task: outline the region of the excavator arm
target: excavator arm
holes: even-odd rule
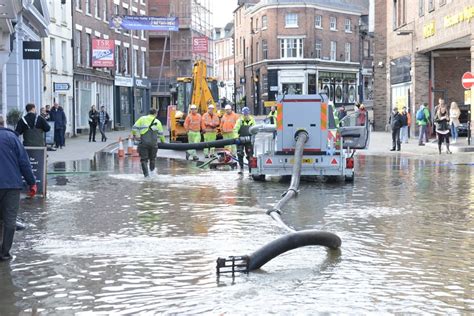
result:
[[[198,110],[201,114],[206,112],[209,104],[215,105],[215,101],[211,92],[208,85],[207,68],[206,64],[203,60],[199,60],[195,62],[193,70],[193,85],[191,103],[196,105],[198,108]]]

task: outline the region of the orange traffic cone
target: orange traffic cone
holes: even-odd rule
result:
[[[119,142],[118,157],[124,157],[125,155],[124,148],[121,137],[119,137],[119,141],[117,142]]]
[[[133,144],[131,135],[128,139],[127,154],[128,155],[132,155],[133,153]]]
[[[137,145],[134,144],[132,148],[133,148],[132,156],[135,157],[139,157],[137,146]]]

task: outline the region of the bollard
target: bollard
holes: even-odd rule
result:
[[[124,157],[125,155],[124,148],[121,137],[119,137],[118,143],[119,141],[118,157]]]
[[[127,151],[127,155],[132,155],[133,153],[133,145],[132,138],[133,137],[129,136],[128,141]]]

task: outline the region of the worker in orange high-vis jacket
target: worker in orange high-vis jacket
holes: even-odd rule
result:
[[[232,139],[236,137],[234,130],[235,125],[239,117],[236,113],[232,111],[232,108],[229,104],[225,106],[225,114],[222,116],[220,126],[223,138],[224,139]],[[230,150],[234,156],[236,153],[236,145],[229,145],[231,146],[226,146],[225,148]]]
[[[202,123],[201,127],[204,134],[204,141],[206,142],[215,141],[217,137],[217,128],[219,127],[220,121],[218,115],[214,111],[215,108],[213,104],[209,104],[207,112],[202,115]],[[209,156],[213,156],[215,153],[215,147],[205,148],[204,151],[205,158],[209,158]]]
[[[197,111],[197,106],[193,104],[190,107],[190,112],[187,116],[184,123],[184,128],[186,129],[188,137],[188,143],[199,143],[201,140],[201,115]],[[196,150],[188,150],[186,154],[186,159],[192,158],[194,161],[199,159],[197,155]]]

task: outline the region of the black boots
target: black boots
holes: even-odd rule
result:
[[[149,173],[147,163],[146,161],[142,161],[141,164],[142,169],[144,176],[145,177],[149,177]]]
[[[151,159],[149,165],[149,169],[150,171],[154,171],[155,167],[155,160],[153,159]]]

